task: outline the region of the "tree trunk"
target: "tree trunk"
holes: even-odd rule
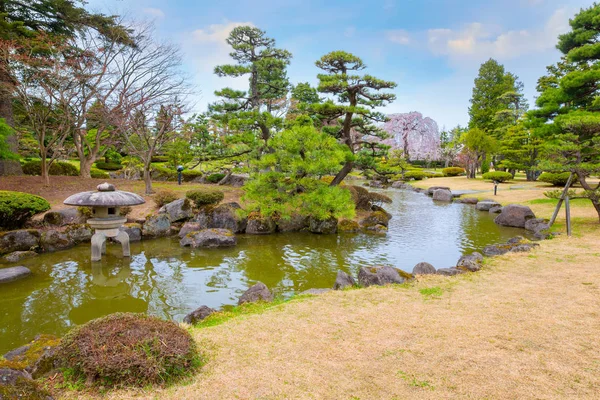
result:
[[[577,173],[578,179],[583,189],[590,193],[589,199],[592,203],[597,213],[600,223],[600,196],[598,193],[600,186],[595,189],[590,186],[586,180],[585,174],[581,173]]]
[[[145,184],[145,194],[149,195],[153,193],[152,187],[152,183],[150,169],[150,163],[145,163],[144,166],[144,171],[143,176]]]
[[[47,158],[45,148],[41,153],[41,173],[43,181],[45,186],[49,186],[50,185],[49,176],[49,167],[47,164]]]
[[[84,178],[91,178],[91,167],[95,159],[91,159],[86,157],[82,158],[80,158],[80,176]]]
[[[336,186],[340,184],[348,174],[352,171],[354,164],[353,162],[347,162],[334,178],[330,185],[331,186]]]

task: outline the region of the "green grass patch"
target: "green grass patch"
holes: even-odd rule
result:
[[[423,296],[426,299],[433,299],[441,297],[443,293],[443,290],[439,287],[431,287],[429,288],[424,288],[419,290],[419,291]]]
[[[313,297],[309,295],[303,295],[301,296],[293,296],[292,298],[286,299],[279,297],[275,298],[272,302],[263,302],[247,303],[237,306],[227,307],[223,310],[212,314],[205,319],[194,325],[197,328],[202,328],[216,326],[235,318],[243,317],[251,315],[261,314],[266,311],[286,303],[304,298]]]
[[[428,381],[424,380],[419,380],[414,374],[410,374],[400,370],[397,374],[400,378],[407,382],[410,386],[432,390],[434,390],[435,389],[433,385]]]

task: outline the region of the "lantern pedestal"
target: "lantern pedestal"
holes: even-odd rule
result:
[[[111,218],[96,218],[88,219],[87,222],[91,228],[95,229],[95,232],[91,239],[91,257],[92,261],[99,261],[106,252],[106,238],[115,238],[122,246],[124,256],[129,258],[130,254],[129,237],[127,233],[118,229],[126,222],[126,218],[120,217],[113,217]]]

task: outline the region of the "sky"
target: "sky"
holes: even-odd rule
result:
[[[344,50],[361,57],[368,67],[365,72],[380,78],[397,82],[396,100],[381,111],[392,113],[416,111],[435,120],[441,128],[467,124],[469,103],[475,78],[480,64],[490,58],[496,59],[524,82],[526,98],[533,106],[536,94],[535,87],[537,79],[545,73],[545,67],[558,61],[561,54],[555,47],[558,35],[569,30],[568,21],[583,7],[590,7],[592,0],[373,0],[369,1],[345,0],[316,1],[312,0],[219,0],[89,0],[87,7],[95,11],[124,15],[138,21],[154,21],[158,39],[179,45],[183,55],[183,69],[192,81],[196,94],[192,99],[194,111],[203,112],[209,103],[215,101],[214,91],[227,86],[239,89],[247,88],[247,79],[220,78],[212,73],[216,65],[230,63],[229,48],[225,41],[232,28],[242,25],[251,25],[265,30],[268,36],[275,39],[277,47],[289,50],[293,56],[288,74],[292,83],[308,82],[316,86],[319,71],[314,62],[329,51]]]

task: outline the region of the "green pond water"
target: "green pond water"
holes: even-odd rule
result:
[[[454,266],[461,255],[521,234],[523,230],[496,226],[490,213],[477,211],[470,205],[437,203],[423,194],[392,189],[384,192],[394,200],[385,207],[393,215],[387,236],[362,234],[318,235],[307,233],[293,233],[262,236],[239,235],[237,247],[222,249],[200,249],[180,248],[177,238],[165,238],[131,243],[132,258],[122,258],[119,244],[108,244],[107,253],[100,262],[91,263],[89,245],[82,245],[66,251],[46,254],[18,263],[31,269],[33,273],[30,277],[0,286],[0,354],[27,342],[40,333],[61,335],[74,326],[113,312],[141,312],[179,321],[189,312],[203,304],[214,308],[236,304],[240,295],[257,281],[262,281],[276,294],[287,296],[312,288],[332,288],[338,268],[355,275],[361,266],[378,265],[391,265],[410,272],[416,263],[426,261],[438,268]]]

